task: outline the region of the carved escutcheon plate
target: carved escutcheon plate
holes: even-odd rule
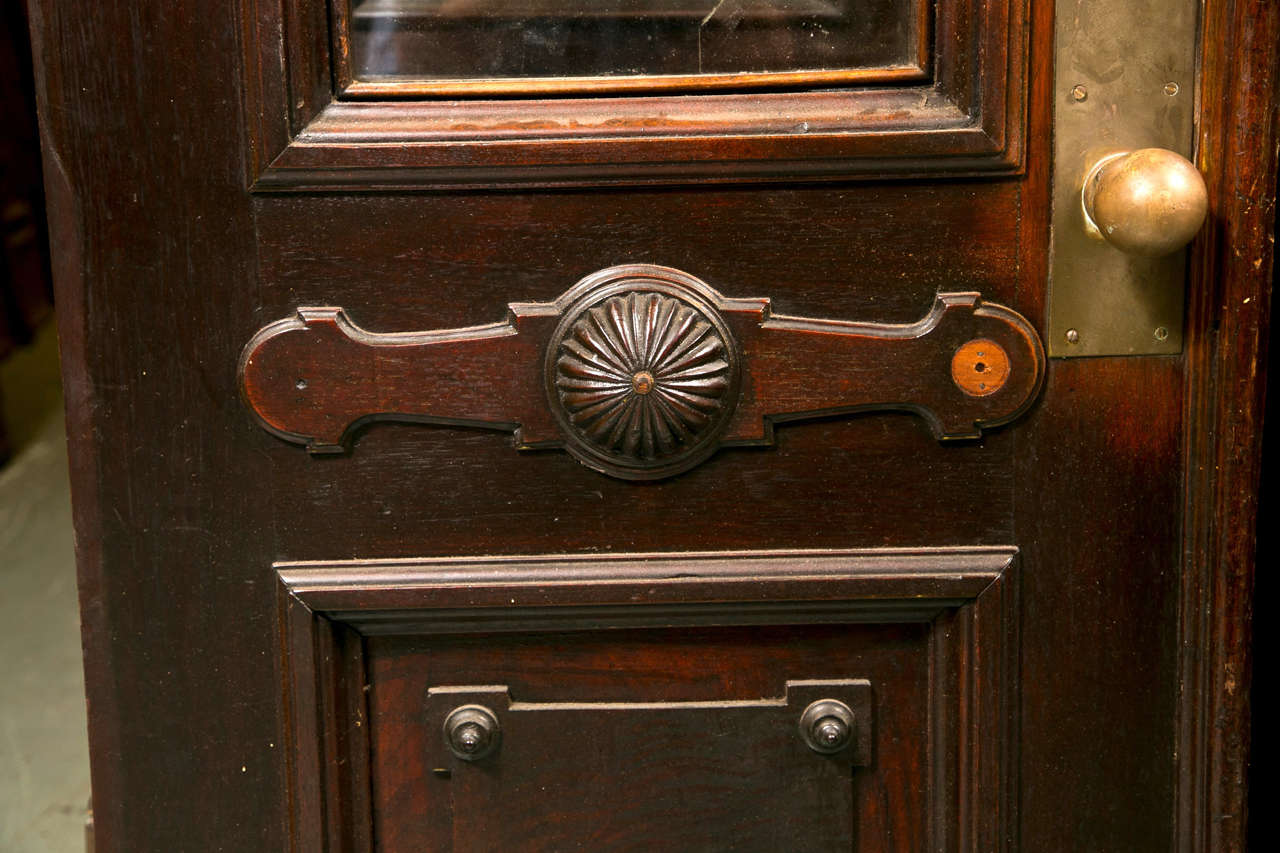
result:
[[[626,273],[598,280],[566,312],[552,339],[545,368],[551,407],[566,436],[565,449],[591,468],[629,479],[654,479],[670,476],[694,466],[714,452],[736,404],[739,385],[738,348],[718,311],[697,293],[698,281],[680,276],[638,277]]]
[[[725,446],[772,445],[776,424],[891,408],[916,413],[938,439],[968,439],[1016,418],[1032,404],[1045,372],[1040,337],[1023,317],[972,292],[939,293],[930,311],[914,324],[887,324],[775,315],[768,298],[728,298],[686,272],[650,265],[626,265],[590,274],[551,303],[512,303],[507,320],[466,328],[374,333],[359,327],[340,307],[306,307],[261,329],[246,345],[239,367],[243,399],[265,430],[316,453],[345,452],[359,426],[373,420],[400,420],[513,431],[518,450],[563,449],[594,470],[630,480],[654,480],[685,472]]]

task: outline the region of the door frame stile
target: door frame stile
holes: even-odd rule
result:
[[[1196,162],[1208,179],[1211,217],[1193,249],[1187,323],[1184,417],[1186,427],[1183,554],[1179,628],[1180,699],[1178,708],[1175,849],[1179,851],[1244,851],[1247,847],[1247,777],[1250,723],[1251,629],[1257,505],[1266,378],[1265,365],[1270,305],[1280,92],[1280,5],[1232,0],[1205,0],[1202,11]]]

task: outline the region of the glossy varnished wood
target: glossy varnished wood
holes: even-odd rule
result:
[[[391,819],[387,783],[418,797],[415,713],[430,682],[507,684],[515,695],[550,701],[762,698],[824,657],[885,684],[875,774],[855,791],[859,845],[868,850],[1240,850],[1251,502],[1272,209],[1276,9],[1220,0],[1206,5],[1199,158],[1210,179],[1212,222],[1197,250],[1185,357],[1050,362],[1040,400],[1018,422],[946,447],[913,415],[874,413],[788,426],[771,449],[727,451],[659,485],[605,479],[562,453],[515,453],[503,433],[427,425],[371,424],[350,456],[315,459],[261,430],[237,398],[236,360],[256,330],[307,305],[338,305],[370,331],[454,328],[503,317],[510,301],[549,302],[587,273],[627,262],[673,265],[793,316],[911,324],[944,292],[975,291],[1043,326],[1050,123],[1052,3],[981,30],[1027,52],[1002,75],[972,77],[963,63],[983,57],[971,38],[940,31],[938,44],[968,47],[938,63],[941,94],[910,102],[892,92],[812,97],[809,136],[769,114],[793,95],[615,103],[629,139],[609,140],[595,127],[560,133],[577,106],[540,101],[541,140],[522,149],[514,102],[467,107],[476,127],[433,126],[413,104],[336,101],[324,4],[295,0],[194,16],[171,4],[91,5],[45,1],[32,4],[72,461],[98,844],[100,851],[315,850],[326,834],[359,851],[441,830]],[[879,549],[917,549],[938,569],[954,546],[1018,547],[1018,576],[990,580],[970,606],[950,594],[929,613],[884,605],[902,589],[798,575],[799,559],[778,558],[776,577],[739,582],[728,602],[640,573],[615,585],[539,586],[542,601],[511,610],[512,587],[438,584],[441,559],[550,554],[552,573],[596,556],[647,554],[648,565],[691,552]],[[648,141],[642,120],[656,103],[681,107],[681,137]],[[871,111],[856,144],[834,132],[853,100]],[[977,763],[927,760],[962,731]],[[305,576],[309,560],[350,582],[335,592]],[[603,590],[662,598],[643,611]],[[715,141],[729,126],[749,129],[744,139]],[[923,790],[964,792],[928,805]],[[902,172],[948,180],[885,180]],[[1000,691],[982,679],[1007,671]]]
[[[1028,564],[1039,568],[1024,577],[1022,744],[1025,767],[1040,769],[1042,783],[1023,785],[1022,848],[1167,850],[1171,843],[1174,713],[1177,686],[1175,628],[1179,555],[1177,507],[1181,489],[1179,413],[1182,366],[1173,358],[1051,361],[1046,395],[1029,429],[1017,436],[1016,539],[1026,547]]]

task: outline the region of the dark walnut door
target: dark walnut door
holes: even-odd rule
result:
[[[44,0],[33,9],[69,411],[99,851],[372,851],[611,850],[769,851],[1222,850],[1241,844],[1249,554],[1266,297],[1273,138],[1275,12],[1235,3],[1135,3],[924,0],[520,0],[251,0],[198,10],[161,2],[87,6]]]

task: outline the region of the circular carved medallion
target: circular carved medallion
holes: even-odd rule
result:
[[[637,279],[590,293],[566,312],[548,357],[549,385],[554,409],[568,440],[567,449],[592,468],[627,479],[657,479],[687,470],[713,453],[737,399],[737,361],[733,341],[718,312],[694,293],[683,293],[668,282]]]

